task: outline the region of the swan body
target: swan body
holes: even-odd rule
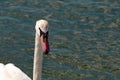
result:
[[[5,65],[1,63],[0,64],[0,80],[31,80],[28,76],[17,67],[13,64],[11,63],[9,63]]]
[[[33,80],[41,80],[42,72],[42,61],[43,53],[48,53],[49,51],[48,36],[48,22],[45,20],[38,20],[36,23],[35,30],[36,28],[35,41],[35,45],[34,56],[34,60],[33,75]],[[5,65],[2,63],[0,63],[0,80],[32,80],[31,78],[27,76],[24,72],[13,64],[11,63],[9,63]]]

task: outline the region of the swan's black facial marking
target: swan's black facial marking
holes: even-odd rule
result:
[[[40,38],[43,51],[43,53],[48,54],[49,50],[50,52],[49,48],[48,35],[48,30],[47,32],[43,32],[39,27],[40,34]]]
[[[44,38],[48,36],[48,30],[45,34],[39,27],[40,33],[40,37],[43,35]]]

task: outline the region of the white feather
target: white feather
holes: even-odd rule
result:
[[[0,80],[31,80],[25,73],[13,64],[11,63],[5,65],[1,63],[0,64]]]

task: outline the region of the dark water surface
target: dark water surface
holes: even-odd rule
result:
[[[45,19],[49,21],[50,25],[50,36],[49,36],[51,50],[50,55],[44,55],[42,80],[120,80],[120,0],[43,0],[45,1],[39,0],[0,0],[0,62],[5,63],[13,63],[23,70],[27,74],[32,78],[33,55],[34,49],[34,37],[35,32],[34,28],[36,20],[41,19]]]

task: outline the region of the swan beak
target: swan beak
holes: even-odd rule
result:
[[[49,34],[44,34],[46,35],[41,35],[40,39],[41,37],[41,42],[43,53],[48,54],[50,50],[49,48],[48,35]]]

